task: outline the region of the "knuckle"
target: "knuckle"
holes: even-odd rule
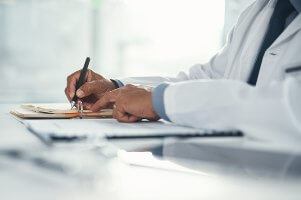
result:
[[[85,85],[84,83],[83,89],[86,91],[90,91],[91,89],[91,84],[90,83],[86,83]]]
[[[92,88],[96,90],[97,89],[101,87],[102,86],[102,82],[98,80],[96,80],[89,82],[89,83],[91,87]]]
[[[115,102],[115,106],[116,110],[121,110],[122,106],[122,101],[119,100]]]
[[[116,118],[118,122],[124,122],[124,118],[119,114],[120,115],[117,114]]]
[[[89,69],[88,68],[88,73],[93,74],[95,73],[93,70]]]
[[[113,118],[117,119],[121,119],[120,118],[119,112],[115,109],[113,109],[113,114],[112,112]]]
[[[87,84],[88,90],[92,92],[93,91],[97,91],[100,87],[101,86],[98,81],[90,81],[92,82],[87,82]]]
[[[85,92],[87,92],[91,90],[91,84],[92,83],[88,82],[84,84],[81,89]]]
[[[67,82],[70,83],[72,81],[74,80],[72,79],[76,78],[72,75],[71,75],[67,77]]]
[[[67,81],[70,81],[74,79],[80,72],[81,71],[77,71],[73,73],[68,76],[67,77]]]

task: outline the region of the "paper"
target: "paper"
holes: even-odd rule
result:
[[[152,122],[146,121],[134,123],[120,123],[114,119],[87,119],[83,120],[77,119],[73,119],[71,120],[48,120],[38,121],[30,120],[26,121],[26,124],[29,129],[36,134],[45,139],[52,137],[101,137],[111,138],[142,137],[150,137],[179,136],[207,136],[219,134],[217,132],[210,130],[198,129],[179,126],[169,123],[161,121],[156,122]],[[230,132],[226,133],[224,134],[229,134]],[[233,134],[237,134],[234,131]]]
[[[22,108],[16,108],[10,111],[10,113],[13,114],[13,115],[23,119],[53,119],[51,118],[58,119],[64,119],[69,118],[78,117],[78,114],[76,113],[68,113],[64,114],[62,113],[54,114],[42,113],[36,112]]]
[[[84,118],[112,118],[112,109],[104,109],[97,112],[93,112],[89,110],[84,110],[82,114],[76,109],[70,109],[70,105],[65,103],[54,103],[50,104],[24,104],[12,110],[10,113],[20,118],[25,119],[66,119],[80,117],[80,116]]]
[[[44,104],[40,103],[42,104],[22,104],[21,106],[22,108],[36,112],[54,113],[76,113],[78,112],[77,109],[70,109],[70,104],[66,103],[56,103]]]

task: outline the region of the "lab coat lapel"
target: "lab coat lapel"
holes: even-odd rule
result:
[[[273,12],[273,7],[276,2],[275,0],[269,0],[271,1],[265,0],[267,1],[257,1],[253,11],[248,17],[248,21],[244,21],[244,25],[240,32],[241,37],[239,41],[237,41],[237,50],[241,44],[245,43],[243,49],[240,49],[242,53],[241,54],[242,61],[243,63],[239,69],[238,75],[239,79],[247,80],[249,76],[249,72],[252,68],[254,64],[256,58],[265,33],[271,16]],[[257,20],[255,25],[254,23],[254,19],[258,18],[257,17],[259,13],[262,16]]]
[[[271,46],[270,49],[274,47],[275,47],[280,44],[284,41],[289,37],[300,30],[301,28],[301,15],[299,14],[291,23],[284,31],[275,41]]]

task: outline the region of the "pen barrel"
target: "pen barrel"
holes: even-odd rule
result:
[[[90,59],[88,56],[85,61],[85,63],[82,70],[81,71],[80,76],[77,82],[76,83],[76,91],[84,84],[86,75],[87,73],[88,68],[90,60]],[[76,93],[72,99],[72,101],[77,101],[77,98]]]
[[[81,71],[79,79],[76,84],[76,89],[79,89],[83,84],[85,80],[86,75],[90,60],[90,59],[88,56],[85,61],[85,63],[83,69]]]

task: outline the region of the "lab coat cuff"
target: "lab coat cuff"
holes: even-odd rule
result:
[[[170,120],[165,111],[164,98],[164,93],[165,89],[170,85],[167,83],[162,83],[153,89],[152,94],[152,101],[155,112],[159,115],[159,117],[165,120],[170,121]]]
[[[120,88],[124,86],[124,85],[120,80],[116,79],[110,79],[117,88]]]

